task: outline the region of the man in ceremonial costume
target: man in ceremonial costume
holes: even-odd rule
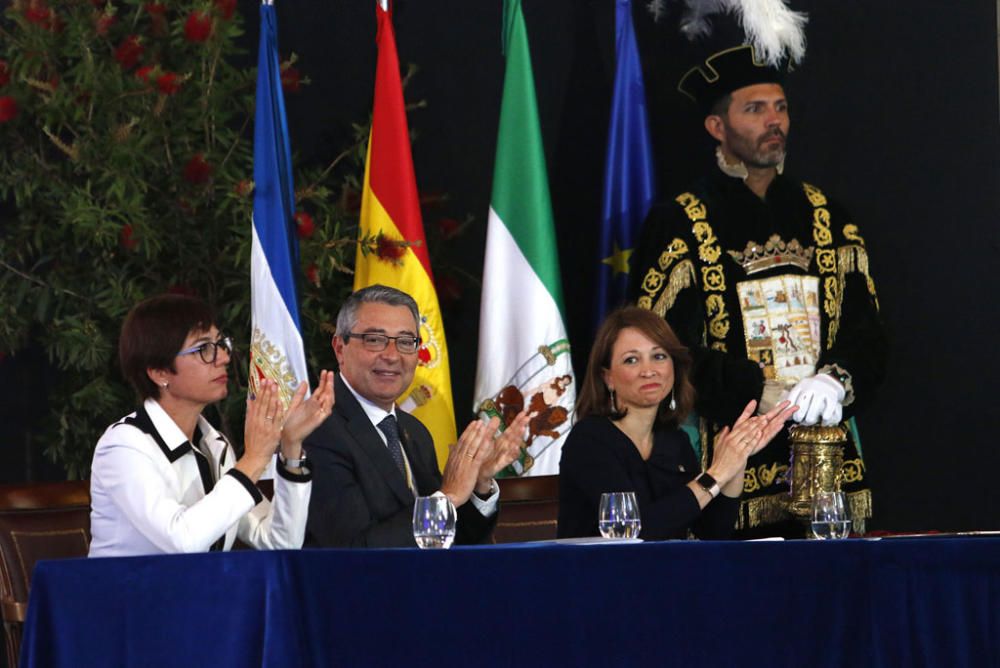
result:
[[[745,44],[715,51],[682,76],[678,90],[698,103],[705,113],[704,127],[717,142],[717,167],[688,190],[656,205],[648,216],[632,263],[631,296],[639,305],[664,316],[693,354],[702,458],[711,458],[712,437],[720,425],[731,423],[750,399],[758,399],[763,413],[785,396],[800,406],[792,421],[807,425],[838,425],[872,394],[883,377],[887,347],[863,238],[851,215],[818,187],[782,175],[789,124],[788,106],[781,80],[786,66],[765,63],[753,45]],[[737,529],[743,537],[772,535],[803,536],[803,529],[788,513],[789,444],[787,431],[749,461]],[[851,429],[844,455],[843,483],[857,531],[871,514],[871,500],[855,430]]]

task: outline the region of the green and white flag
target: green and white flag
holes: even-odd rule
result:
[[[527,34],[520,0],[504,0],[503,40],[506,66],[484,266],[475,400],[478,413],[503,417],[505,426],[525,406],[531,413],[526,453],[504,473],[508,475],[545,475],[558,473],[561,445],[573,422],[576,387],[564,321],[561,284],[555,232]]]

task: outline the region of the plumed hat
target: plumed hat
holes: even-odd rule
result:
[[[679,80],[678,91],[695,101],[707,113],[718,99],[740,88],[760,83],[781,83],[786,72],[804,57],[806,15],[789,9],[784,0],[683,0],[684,10],[679,23],[680,32],[689,40],[686,59],[691,66]],[[657,19],[666,14],[665,0],[650,0],[649,9]]]

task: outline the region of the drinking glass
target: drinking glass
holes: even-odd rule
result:
[[[456,528],[456,512],[454,507],[447,497],[440,495],[417,497],[414,504],[412,525],[414,538],[419,548],[449,548],[454,540]]]
[[[638,538],[641,528],[641,522],[638,503],[634,492],[613,492],[601,494],[598,525],[601,535],[606,538],[620,539],[627,538]]]
[[[844,492],[817,492],[813,498],[811,527],[813,535],[818,539],[828,539],[847,538],[850,532],[851,522],[846,513],[847,506]]]

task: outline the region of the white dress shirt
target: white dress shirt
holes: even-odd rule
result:
[[[374,427],[382,442],[388,447],[387,438],[378,425],[390,414],[395,418],[395,403],[390,411],[386,411],[379,406],[362,396],[352,387],[342,373],[340,377],[344,384],[357,400]],[[470,496],[470,500],[476,509],[485,517],[489,517],[497,511],[499,495],[499,487],[495,480],[491,480],[491,487],[490,496],[486,499],[482,499],[474,493]],[[407,471],[407,484],[413,490],[412,476],[408,459],[404,447],[403,456]],[[435,494],[441,494],[440,490]]]
[[[311,473],[292,474],[279,465],[274,487],[274,503],[267,501],[249,478],[234,468],[235,454],[227,439],[200,416],[193,445],[157,401],[148,398],[141,409],[109,427],[96,445],[91,472],[91,556],[119,556],[230,550],[237,536],[248,545],[258,549],[300,549],[304,539],[311,485]]]

